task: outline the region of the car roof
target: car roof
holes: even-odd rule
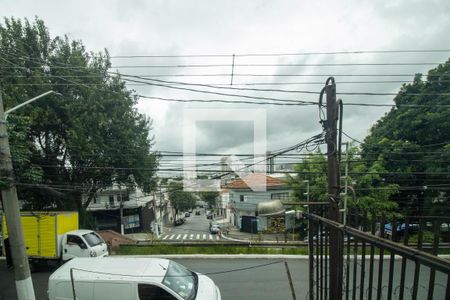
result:
[[[65,233],[68,234],[82,235],[93,232],[92,230],[82,229],[77,229],[79,230],[75,230],[67,232]]]
[[[117,281],[124,280],[129,281],[162,282],[166,272],[169,262],[167,259],[139,257],[100,257],[96,258],[75,258],[67,262],[53,273],[50,277],[48,281],[67,281],[71,280],[70,274],[70,270],[73,269],[73,276],[75,280],[99,281]]]

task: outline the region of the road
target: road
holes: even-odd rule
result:
[[[266,300],[281,299],[291,299],[285,268],[283,263],[276,263],[281,260],[267,259],[194,259],[189,258],[185,259],[174,259],[192,270],[206,274],[213,272],[225,272],[220,274],[213,274],[209,275],[215,282],[218,286],[222,294],[222,299],[233,299],[237,300],[252,299]],[[304,299],[307,292],[308,278],[307,271],[307,261],[303,260],[289,260],[289,265],[296,287],[296,291],[299,296],[297,299]],[[6,270],[4,261],[0,261],[0,300],[11,300],[16,299],[16,294],[14,284],[14,276],[12,271]],[[53,270],[45,270],[47,271],[37,272],[32,274],[37,300],[46,299],[47,281]],[[269,263],[275,263],[270,265],[262,267],[239,271],[233,271],[233,270],[257,266]]]
[[[287,299],[292,299],[284,264],[282,260],[276,259],[227,258],[223,259],[197,258],[173,259],[190,269],[210,276],[219,287],[224,300],[231,299],[235,300],[256,299],[260,300]],[[294,285],[297,299],[306,299],[308,295],[308,261],[303,259],[287,259]],[[14,285],[14,276],[12,270],[6,270],[5,261],[0,260],[0,300],[12,300],[17,298]],[[47,281],[53,270],[40,271],[32,274],[35,289],[38,300],[46,300]],[[436,276],[436,291],[434,299],[445,299],[446,276],[438,272]],[[422,268],[419,281],[419,299],[425,299],[429,273],[426,268]],[[396,260],[395,265],[394,291],[393,300],[398,298],[398,289],[400,260]],[[409,263],[407,269],[406,291],[408,296],[412,283],[413,263]],[[383,293],[387,292],[386,281],[388,277],[388,262],[385,262],[383,273]]]
[[[214,234],[210,234],[209,229],[209,225],[212,220],[206,219],[206,217],[204,209],[200,209],[202,215],[196,215],[193,212],[190,217],[185,218],[186,222],[180,226],[170,227],[166,229],[164,233],[160,237],[160,241],[171,242],[196,241],[217,241],[222,239],[219,236]]]

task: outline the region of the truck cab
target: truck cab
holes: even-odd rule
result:
[[[109,255],[106,243],[98,234],[93,231],[89,230],[75,230],[67,232],[63,235],[61,244],[62,248],[62,260],[66,261],[76,257],[104,257]]]

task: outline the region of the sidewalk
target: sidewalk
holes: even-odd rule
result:
[[[222,223],[222,238],[234,241],[253,242],[274,242],[285,243],[285,233],[253,233],[241,232],[238,228],[231,224],[227,222],[223,218],[222,222],[216,221],[218,223]],[[293,241],[292,237],[292,233],[287,233],[286,238],[287,242]],[[298,242],[300,240],[293,240]]]

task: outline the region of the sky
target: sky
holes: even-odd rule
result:
[[[415,0],[367,1],[362,0],[330,1],[219,1],[212,0],[182,1],[163,0],[159,1],[50,1],[0,0],[1,17],[30,18],[37,16],[44,20],[52,36],[66,35],[73,39],[82,40],[88,50],[96,52],[107,49],[112,57],[113,70],[130,75],[151,75],[154,79],[199,84],[220,85],[222,89],[181,85],[194,89],[250,96],[294,100],[317,101],[318,95],[291,91],[305,91],[320,92],[328,76],[335,75],[338,92],[358,92],[397,93],[403,82],[410,82],[415,73],[423,73],[448,59],[450,51],[435,53],[392,53],[273,55],[280,54],[378,50],[430,49],[450,49],[450,0],[419,1]],[[254,130],[250,122],[221,120],[202,122],[187,137],[183,133],[184,110],[205,108],[222,109],[265,109],[267,140],[267,150],[274,150],[293,145],[321,131],[317,106],[281,106],[211,103],[176,103],[142,98],[138,104],[138,110],[152,118],[156,150],[183,151],[183,140],[195,137],[197,152],[230,153],[250,153],[253,149]],[[343,130],[357,140],[363,140],[375,122],[390,109],[385,107],[344,106]],[[168,87],[129,84],[139,95],[177,99],[249,100],[244,98],[174,89]],[[346,103],[392,103],[393,96],[337,95]],[[428,65],[347,65],[354,64],[405,63],[432,63]],[[256,91],[229,89],[224,88],[280,89],[285,91]],[[172,57],[114,58],[128,55],[152,55]],[[311,64],[347,64],[339,66],[311,66]],[[186,67],[199,64],[215,65],[208,67]],[[272,54],[269,56],[248,56],[244,54]],[[200,54],[224,56],[191,57]],[[407,76],[383,76],[388,74],[403,74]],[[233,55],[235,66],[231,78]],[[161,65],[178,67],[156,67]]]

